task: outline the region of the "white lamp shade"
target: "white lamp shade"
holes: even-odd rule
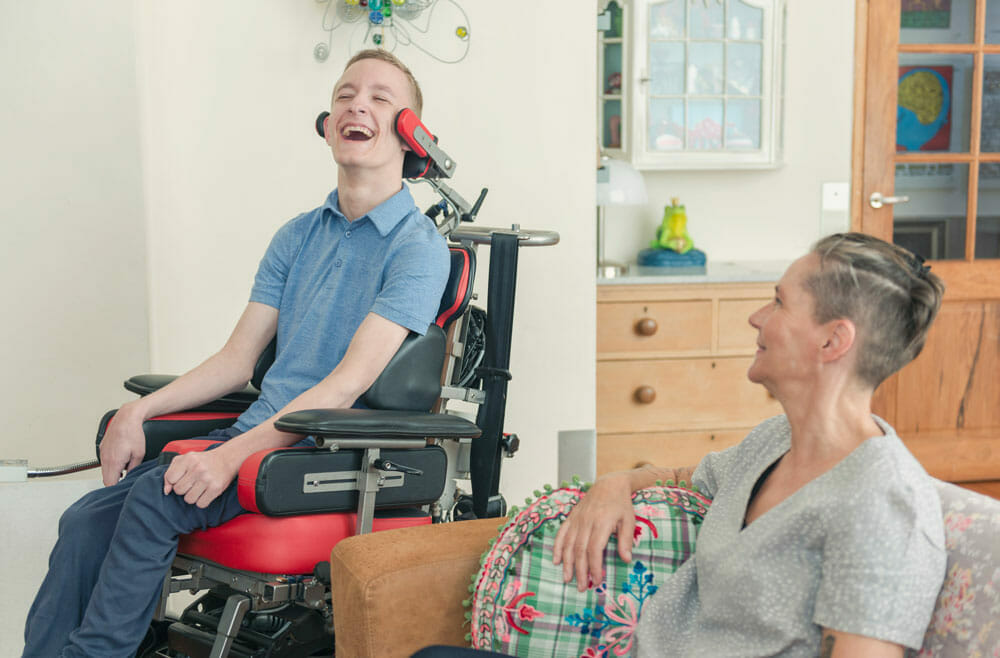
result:
[[[601,162],[602,167],[598,171],[598,179],[596,189],[596,204],[600,206],[615,205],[639,205],[647,203],[647,195],[643,177],[627,162],[607,157],[602,157]]]

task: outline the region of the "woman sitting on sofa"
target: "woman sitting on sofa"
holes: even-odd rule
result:
[[[611,534],[629,538],[633,533],[632,492],[669,479],[688,479],[714,501],[700,529],[694,556],[666,581],[644,609],[636,635],[639,656],[903,656],[904,647],[920,648],[946,570],[941,507],[932,482],[889,425],[871,414],[871,399],[876,386],[919,354],[943,293],[943,284],[921,260],[903,249],[867,235],[852,233],[824,237],[808,254],[793,263],[778,283],[775,298],[749,318],[758,335],[758,349],[747,375],[779,400],[786,414],[761,423],[737,446],[705,457],[689,479],[683,471],[650,467],[600,477],[558,531],[553,558],[569,583],[575,576],[579,589],[601,580],[602,554]],[[628,562],[630,542],[619,542],[620,556]]]

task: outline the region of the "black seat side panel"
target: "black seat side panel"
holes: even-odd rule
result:
[[[320,449],[288,449],[271,453],[261,461],[255,489],[256,502],[261,512],[273,516],[281,516],[306,513],[357,511],[358,490],[318,491],[319,487],[334,488],[338,482],[347,488],[357,481],[357,472],[361,469],[363,450],[349,450],[336,452]],[[381,457],[423,471],[422,475],[403,474],[403,486],[382,488],[376,495],[376,508],[387,508],[428,504],[441,497],[447,477],[447,455],[440,446],[428,446],[420,449],[387,449],[381,451]],[[321,486],[306,486],[306,482],[317,482]]]

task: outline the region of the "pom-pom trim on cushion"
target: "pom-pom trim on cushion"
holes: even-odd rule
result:
[[[585,493],[584,485],[536,492],[537,498],[520,511],[512,510],[510,519],[481,560],[481,568],[472,578],[469,616],[471,631],[467,637],[473,647],[517,655],[573,655],[589,658],[628,655],[633,645],[632,637],[643,606],[657,590],[664,577],[674,571],[693,553],[695,537],[711,500],[697,492],[672,486],[659,486],[637,492],[632,496],[636,519],[632,563],[626,564],[617,556],[617,538],[613,536],[604,554],[606,579],[583,592],[562,582],[562,568],[552,564],[551,548],[559,526]]]

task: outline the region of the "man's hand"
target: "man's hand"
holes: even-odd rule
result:
[[[103,484],[107,487],[118,482],[121,478],[123,470],[131,470],[141,463],[145,454],[146,444],[142,424],[143,420],[141,414],[134,413],[126,404],[114,416],[108,426],[99,447]]]
[[[627,473],[613,473],[598,479],[581,499],[559,529],[553,549],[553,564],[563,564],[564,582],[569,583],[575,574],[579,591],[584,591],[589,583],[598,584],[603,578],[603,554],[612,532],[618,535],[618,553],[624,561],[630,562],[635,521],[631,499],[632,493],[631,482]]]
[[[182,454],[174,458],[164,475],[164,496],[172,493],[182,496],[187,503],[196,505],[200,508],[205,508],[231,484],[239,470],[239,463],[233,465],[227,457],[226,452],[221,448],[212,450]]]

